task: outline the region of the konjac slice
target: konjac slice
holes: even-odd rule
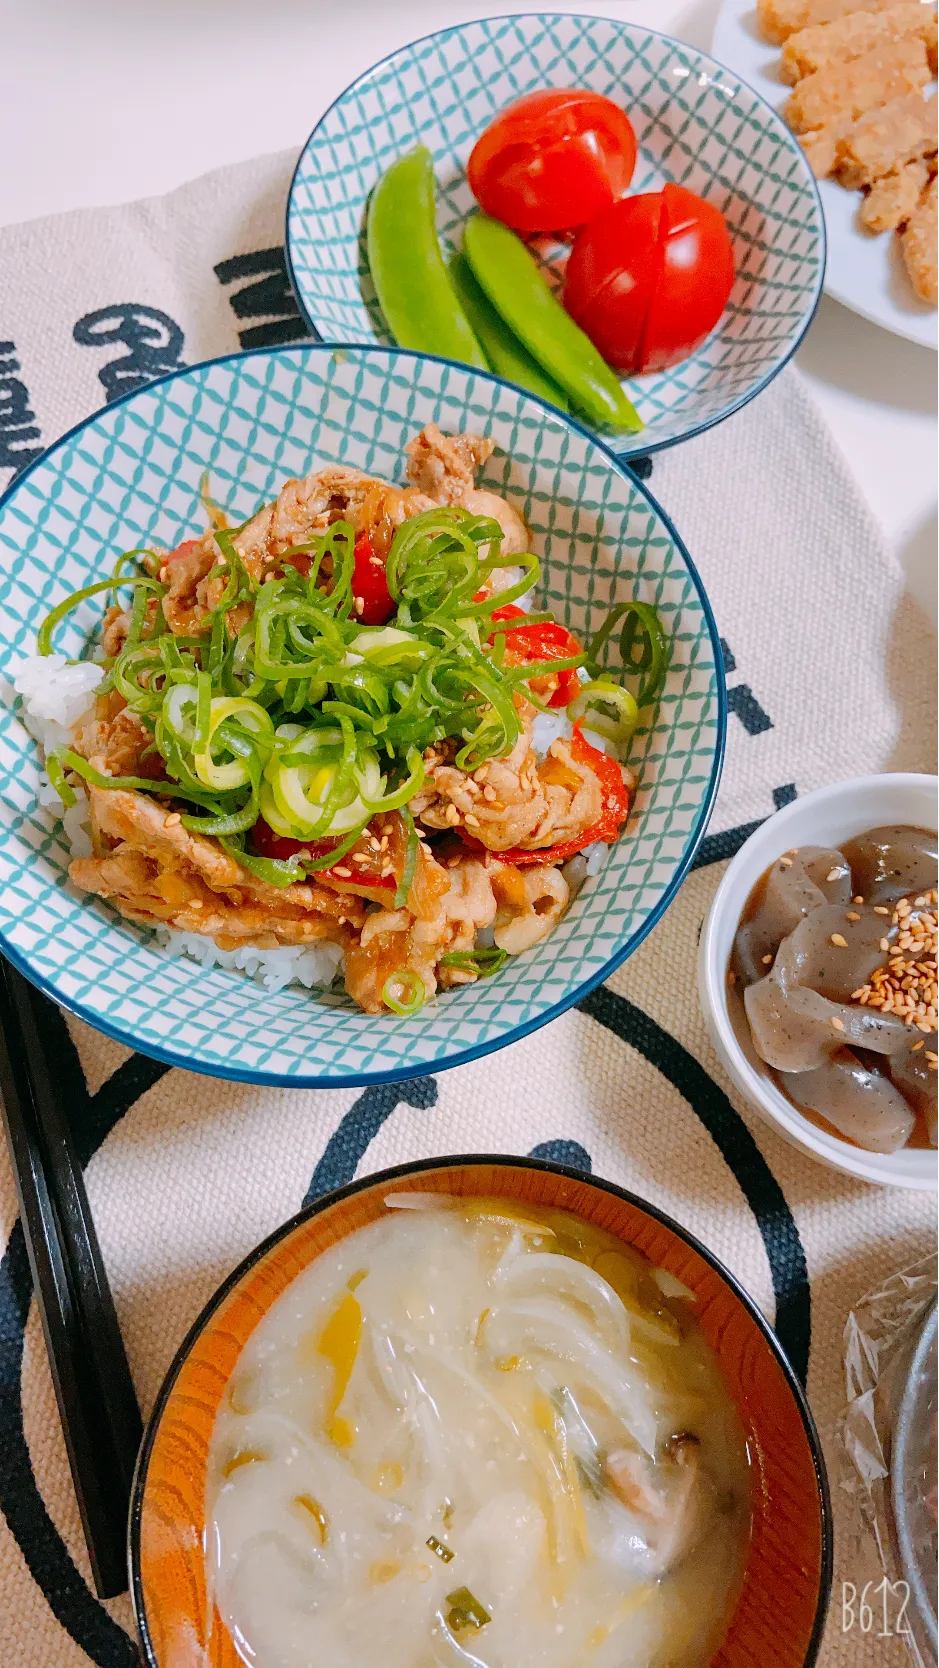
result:
[[[887,1064],[891,1080],[902,1093],[917,1115],[923,1119],[927,1139],[932,1147],[937,1147],[937,1088],[939,1077],[925,1051],[932,1044],[917,1035],[907,1048],[891,1056]]]
[[[735,940],[732,963],[734,974],[746,985],[764,977],[769,963],[763,962],[766,955],[774,956],[783,938],[793,931],[803,917],[824,903],[849,905],[851,894],[851,874],[841,852],[820,846],[808,846],[778,859],[769,872],[749,918],[742,923]]]
[[[936,835],[924,830],[904,827],[880,826],[846,843],[842,847],[844,859],[851,865],[857,893],[868,903],[885,905],[897,902],[900,898],[935,888],[939,848]]]
[[[854,921],[847,918],[849,912],[839,906],[824,905],[808,914],[780,944],[771,973],[745,990],[744,1000],[755,1046],[762,1059],[780,1071],[801,1072],[813,1069],[850,1042],[884,1055],[904,1048],[909,1032],[903,1021],[850,1001],[853,993],[884,960],[880,936],[886,923],[870,909],[853,908]]]
[[[814,1070],[780,1074],[782,1086],[796,1105],[823,1118],[841,1134],[870,1151],[892,1153],[906,1145],[914,1128],[914,1114],[904,1096],[891,1080],[879,1071],[869,1069],[847,1048]]]
[[[851,1044],[887,1055],[902,1049],[905,1039],[904,1023],[867,1008],[830,1002],[813,990],[797,984],[785,990],[775,972],[746,990],[743,997],[755,1048],[765,1062],[781,1072],[803,1072],[819,1066],[842,1045]]]

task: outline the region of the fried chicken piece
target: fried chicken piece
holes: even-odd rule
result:
[[[465,772],[453,764],[428,761],[428,780],[411,804],[412,813],[429,829],[463,828],[490,851],[543,849],[578,836],[600,819],[603,803],[601,784],[589,766],[574,760],[569,740],[557,740],[539,765],[531,747],[531,721],[528,717],[513,749],[506,757],[493,759],[474,773]]]
[[[501,553],[507,557],[527,551],[530,545],[529,531],[518,512],[499,494],[475,486],[476,472],[492,453],[495,444],[487,438],[471,435],[446,436],[436,424],[428,424],[406,448],[408,454],[407,477],[414,486],[438,503],[458,506],[478,515],[490,516],[499,522],[503,533]]]
[[[838,141],[835,167],[840,183],[850,189],[873,185],[875,181],[937,152],[937,101],[935,97],[925,99],[917,92],[893,100],[862,117]]]
[[[868,232],[875,235],[898,228],[906,223],[915,210],[929,179],[928,167],[924,161],[909,162],[896,173],[891,173],[876,181],[861,204],[858,215],[859,224]]]
[[[854,124],[849,118],[841,118],[813,131],[798,136],[800,144],[816,178],[825,178],[835,170],[839,142],[850,132]]]
[[[939,286],[937,282],[937,236],[939,232],[939,217],[937,213],[937,182],[934,178],[910,219],[901,237],[902,252],[913,289],[920,298],[935,307],[939,301]]]
[[[145,794],[120,790],[89,788],[95,857],[74,859],[68,873],[80,889],[113,900],[124,916],[149,926],[160,923],[213,938],[225,949],[244,942],[266,947],[301,944],[324,938],[348,946],[365,917],[365,902],[313,883],[279,888],[259,880],[229,857],[216,841],[183,828],[178,815]]]
[[[936,14],[916,0],[915,3],[899,4],[879,13],[855,11],[833,21],[808,27],[790,35],[783,48],[779,66],[782,79],[792,85],[809,75],[858,57],[884,43],[910,37],[920,38],[928,49],[935,48]]]
[[[906,38],[884,44],[852,60],[837,63],[802,80],[786,103],[784,116],[795,133],[804,133],[845,118],[856,120],[868,111],[925,86],[930,77],[925,45],[920,38]]]
[[[758,18],[763,38],[774,44],[782,44],[795,32],[814,26],[822,25],[854,13],[877,13],[893,9],[898,0],[758,0],[757,6]]]

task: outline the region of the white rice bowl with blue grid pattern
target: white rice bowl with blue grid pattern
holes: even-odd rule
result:
[[[101,598],[85,600],[57,627],[54,658],[19,673],[20,696],[8,685],[0,717],[0,936],[6,955],[57,1001],[130,1046],[193,1069],[242,1080],[322,1086],[392,1080],[445,1068],[522,1036],[576,1001],[630,953],[668,904],[704,831],[716,788],[726,719],[717,630],[686,550],[644,487],[574,424],[497,379],[414,354],[305,346],[229,358],[181,372],[110,406],[50,450],[0,501],[0,637],[8,680],[35,654],[37,630],[52,608],[111,571],[117,551],[142,547],[173,550],[205,524],[200,482],[208,470],[213,495],[237,524],[276,496],[284,481],[339,462],[391,482],[402,479],[405,445],[423,425],[488,435],[496,445],[480,483],[507,500],[525,521],[541,570],[532,601],[587,642],[613,606],[633,597],[655,606],[670,644],[671,660],[658,703],[642,713],[628,759],[637,783],[628,825],[618,842],[584,855],[570,877],[584,884],[546,943],[512,958],[494,977],[442,992],[412,1017],[360,1013],[340,987],[333,945],[265,956],[175,941],[169,956],[150,930],[118,916],[108,901],[79,894],[69,882],[70,838],[81,841],[82,805],[65,816],[43,776],[40,742],[60,746],[87,705],[98,670],[86,657],[101,623]]]
[[[813,319],[825,274],[825,229],[818,189],[801,147],[776,111],[742,79],[702,51],[629,21],[572,14],[533,12],[473,20],[416,40],[376,64],[345,90],[323,116],[299,157],[287,208],[287,252],[293,286],[306,321],[322,341],[391,344],[365,257],[363,226],[369,194],[389,165],[420,142],[433,156],[437,186],[437,229],[444,251],[460,247],[464,223],[477,206],[465,173],[472,147],[493,118],[521,95],[547,87],[588,89],[608,97],[628,114],[639,149],[629,195],[660,190],[667,181],[681,184],[714,204],[724,216],[733,241],[736,277],[730,300],[716,328],[688,358],[664,371],[632,378],[625,387],[646,427],[636,434],[606,434],[603,441],[621,456],[640,457],[690,437],[731,415],[763,390],[789,359]],[[544,237],[531,243],[552,288],[561,283],[569,245]]]

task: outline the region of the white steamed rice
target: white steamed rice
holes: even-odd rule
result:
[[[260,949],[253,946],[242,946],[232,950],[223,950],[211,939],[202,935],[158,927],[155,934],[161,947],[170,958],[188,957],[198,962],[204,970],[216,967],[242,972],[269,991],[276,992],[292,984],[301,985],[308,989],[331,987],[344,967],[344,952],[341,946],[324,942],[309,946]]]

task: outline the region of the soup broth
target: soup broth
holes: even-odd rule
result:
[[[741,1581],[750,1527],[748,1458],[744,1436],[718,1365],[697,1324],[691,1294],[617,1239],[563,1212],[487,1200],[449,1200],[410,1194],[390,1196],[394,1209],[321,1255],[265,1314],[240,1357],[214,1427],[207,1482],[208,1590],[245,1660],[262,1668],[461,1668],[704,1668],[725,1631]]]

